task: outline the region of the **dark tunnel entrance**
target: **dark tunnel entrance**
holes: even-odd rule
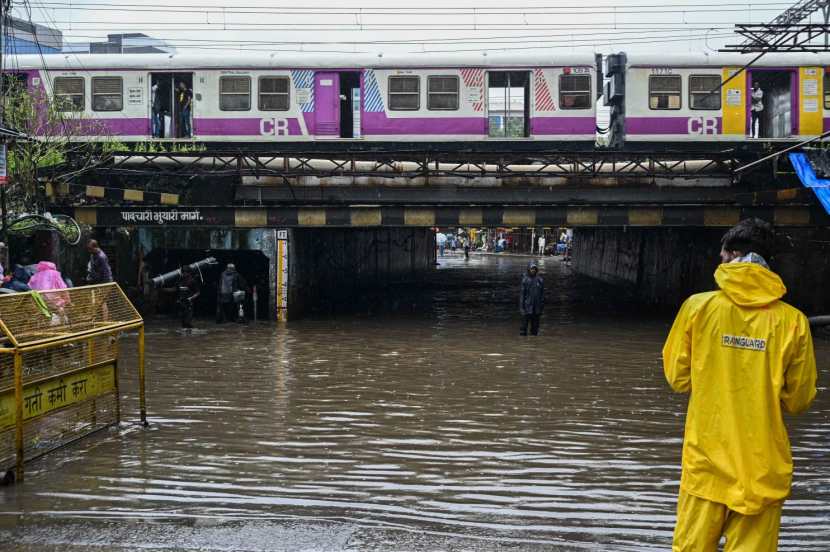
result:
[[[144,262],[150,275],[154,276],[209,257],[215,257],[219,263],[202,272],[203,282],[200,296],[194,305],[194,312],[197,317],[215,317],[217,312],[220,275],[228,263],[233,263],[247,286],[244,307],[247,320],[254,320],[254,299],[253,288],[256,287],[256,318],[260,320],[269,320],[269,260],[261,251],[247,250],[155,249],[146,255]],[[151,311],[160,314],[175,315],[177,311],[175,287],[168,287],[160,290],[154,290]]]

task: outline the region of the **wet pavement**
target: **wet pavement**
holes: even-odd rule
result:
[[[546,279],[548,303],[539,338],[519,338],[516,290],[526,259],[511,257],[441,258],[442,267],[414,291],[398,289],[353,314],[291,322],[287,327],[259,324],[218,326],[207,320],[192,335],[183,335],[170,321],[152,321],[147,328],[150,429],[138,427],[133,338],[125,340],[122,354],[127,422],[28,465],[25,483],[0,490],[0,549],[20,551],[225,550],[231,551],[552,550],[652,551],[670,549],[686,400],[671,393],[663,379],[659,353],[672,316],[620,303],[616,295],[574,276],[558,259],[545,259],[540,269]],[[816,340],[821,375],[819,397],[808,415],[789,419],[796,469],[793,496],[785,506],[780,550],[827,550],[830,534],[830,452],[828,441],[830,341]]]

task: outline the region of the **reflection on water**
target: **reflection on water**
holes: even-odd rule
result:
[[[516,291],[524,260],[476,256],[469,262],[449,258],[417,293],[394,292],[393,312],[295,322],[283,328],[269,325],[219,326],[203,320],[203,332],[182,336],[171,322],[153,323],[148,326],[149,404],[152,426],[144,431],[131,422],[121,429],[89,438],[30,466],[25,484],[0,491],[0,518],[7,531],[37,535],[45,514],[62,518],[59,534],[91,534],[82,524],[115,518],[185,518],[173,526],[162,524],[129,536],[137,546],[186,546],[193,519],[245,524],[289,519],[296,523],[319,523],[322,539],[308,549],[387,550],[402,546],[386,534],[399,528],[413,549],[446,548],[456,539],[475,543],[474,549],[528,549],[665,550],[669,546],[678,484],[685,398],[671,394],[661,375],[660,349],[670,321],[665,315],[623,314],[601,291],[571,274],[559,261],[546,260],[542,267],[548,289],[548,306],[539,338],[519,338]],[[810,414],[791,420],[796,472],[793,496],[785,508],[781,550],[825,550],[830,536],[828,416],[830,409],[822,374],[819,399]],[[126,400],[122,412],[137,413],[131,339],[123,346]],[[828,342],[816,342],[822,373],[830,366]],[[95,525],[120,543],[119,524]],[[206,529],[196,541],[201,544],[226,542]],[[360,529],[346,539],[332,523]],[[66,524],[65,518],[87,518]]]

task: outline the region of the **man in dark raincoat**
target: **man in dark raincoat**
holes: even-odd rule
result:
[[[538,335],[540,318],[544,305],[544,285],[542,277],[538,275],[538,266],[536,261],[531,261],[528,266],[527,273],[522,278],[519,302],[519,306],[522,317],[522,323],[520,331],[520,335],[526,336],[528,332],[528,325],[530,325],[530,335]]]

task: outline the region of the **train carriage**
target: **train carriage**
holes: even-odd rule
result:
[[[750,55],[725,54],[635,55],[628,55],[625,73],[625,141],[658,144],[680,143],[693,144],[732,142],[748,142],[756,139],[750,137],[752,84],[757,81],[764,95],[758,141],[797,141],[818,135],[828,128],[830,119],[830,95],[825,96],[828,87],[826,66],[830,65],[830,55],[800,54],[768,54],[727,82],[729,78],[752,59]]]
[[[216,143],[353,142],[453,142],[541,141],[594,146],[598,79],[595,55],[408,55],[272,54],[203,56],[158,54],[112,55],[57,54],[40,56],[18,56],[7,61],[8,71],[25,77],[32,93],[39,91],[66,107],[66,114],[80,121],[74,139],[83,140],[113,137],[126,142],[158,139],[187,140]],[[185,122],[182,118],[179,85],[192,92],[192,108]],[[153,130],[151,98],[160,105],[159,129]]]

